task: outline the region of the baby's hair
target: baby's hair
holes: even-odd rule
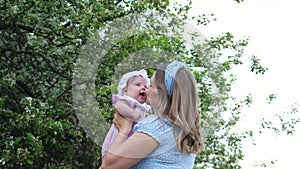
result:
[[[147,71],[143,69],[142,70],[136,71],[132,71],[124,74],[120,80],[117,88],[119,96],[120,95],[122,95],[124,91],[123,89],[128,86],[129,82],[133,79],[131,78],[134,77],[140,76],[144,78],[145,78],[147,86],[149,86],[150,82],[150,79],[148,77]]]
[[[123,88],[123,92],[127,90],[128,86],[134,78],[139,77],[143,77],[139,75],[133,75],[135,76],[130,77],[127,82],[125,87]]]

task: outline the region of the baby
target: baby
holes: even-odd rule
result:
[[[134,122],[134,126],[138,121],[143,119],[148,111],[152,108],[146,102],[147,98],[146,93],[147,86],[148,88],[150,84],[150,80],[148,77],[146,70],[142,69],[143,70],[129,72],[123,75],[118,85],[118,94],[112,96],[112,102],[116,110],[125,117],[132,119]],[[117,127],[116,128],[113,123],[105,138],[102,148],[102,158],[111,144],[118,133]],[[134,133],[130,132],[128,136],[132,135]]]

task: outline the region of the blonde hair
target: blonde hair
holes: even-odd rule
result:
[[[190,71],[185,68],[179,69],[175,77],[174,84],[173,93],[170,98],[168,94],[164,83],[165,69],[166,66],[160,66],[156,71],[154,75],[155,85],[158,91],[156,99],[155,104],[152,104],[155,112],[164,114],[169,121],[172,125],[178,132],[178,137],[176,143],[176,149],[182,153],[193,153],[195,154],[204,148],[203,138],[200,129],[200,112],[198,109],[198,98],[194,76],[192,75]]]

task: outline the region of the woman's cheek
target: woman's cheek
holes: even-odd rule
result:
[[[151,105],[150,96],[151,88],[150,90],[146,90],[146,103],[149,105]]]
[[[149,98],[149,96],[147,94],[146,103],[149,105],[151,105]]]
[[[150,91],[147,99],[149,101],[149,105],[153,106],[151,107],[156,107],[158,103],[157,103],[159,99],[158,98],[158,89],[154,89]]]

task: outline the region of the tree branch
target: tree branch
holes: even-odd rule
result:
[[[116,6],[121,2],[123,1],[121,0],[120,0],[116,2],[115,5]]]

